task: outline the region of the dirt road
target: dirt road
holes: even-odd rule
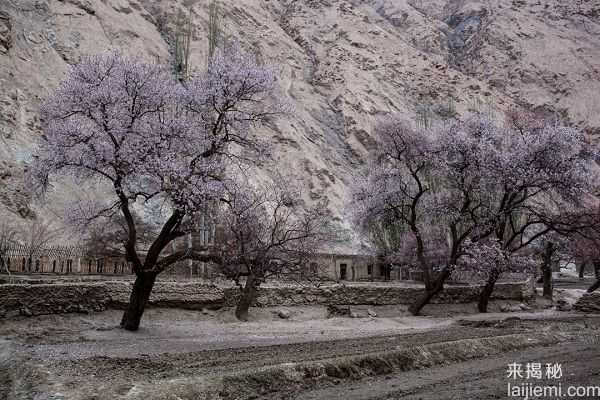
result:
[[[373,379],[368,379],[352,384],[337,385],[329,388],[308,391],[296,394],[295,398],[299,400],[382,400],[386,399],[427,400],[444,400],[457,399],[464,400],[509,399],[508,383],[513,386],[524,383],[539,385],[557,385],[559,382],[565,391],[568,386],[598,386],[600,391],[600,349],[597,344],[574,344],[570,343],[549,347],[530,349],[524,351],[507,353],[501,356],[468,361],[455,364],[402,373]],[[512,380],[507,377],[508,365],[512,363],[521,364],[524,372],[528,363],[553,364],[558,362],[561,366],[563,375],[559,380],[537,379]],[[600,399],[599,391],[597,396],[581,396],[576,398],[589,399]],[[564,399],[575,399],[577,396],[565,396]],[[521,396],[514,398],[525,398]]]
[[[19,320],[0,327],[0,370],[9,371],[0,375],[0,399],[104,400],[123,399],[196,399],[203,390],[203,385],[210,385],[226,376],[250,376],[249,391],[226,398],[331,398],[338,392],[342,398],[359,398],[364,391],[374,398],[393,398],[408,395],[420,397],[419,390],[427,391],[427,385],[439,385],[440,396],[446,381],[464,381],[464,387],[456,386],[457,393],[469,394],[468,381],[475,379],[490,379],[499,385],[503,376],[500,372],[507,360],[500,358],[491,363],[466,362],[446,369],[444,374],[430,370],[387,375],[383,378],[368,377],[358,382],[326,378],[317,385],[321,391],[315,391],[310,380],[299,385],[281,386],[273,393],[264,392],[260,384],[253,385],[255,372],[267,380],[285,379],[265,376],[263,370],[274,367],[316,363],[335,363],[348,359],[436,344],[447,344],[448,348],[465,339],[500,338],[512,335],[528,338],[540,333],[564,332],[583,336],[600,329],[600,317],[551,312],[496,314],[432,318],[426,317],[387,316],[367,319],[341,318],[324,319],[320,310],[305,309],[290,320],[272,320],[269,313],[249,324],[227,321],[227,316],[207,316],[200,313],[155,310],[149,313],[144,330],[134,334],[115,329],[113,312],[85,316],[53,316]],[[574,356],[584,361],[573,367],[575,372],[599,363],[594,351],[599,344],[571,344]],[[544,358],[558,349],[529,350],[532,357]],[[497,393],[497,387],[490,384],[489,394]],[[214,398],[225,398],[217,393]],[[585,375],[582,380],[593,378]]]

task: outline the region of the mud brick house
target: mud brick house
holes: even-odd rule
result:
[[[89,253],[84,247],[74,246],[57,246],[53,247],[32,249],[27,246],[19,244],[14,244],[7,249],[5,257],[5,268],[12,273],[58,274],[131,274],[131,266],[121,257],[116,257],[96,256]]]

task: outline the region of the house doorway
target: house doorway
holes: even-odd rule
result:
[[[340,280],[347,280],[347,264],[340,264]]]

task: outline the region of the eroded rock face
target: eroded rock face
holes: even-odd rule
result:
[[[600,67],[600,6],[595,2],[568,2],[557,0],[541,2],[460,0],[398,1],[386,0],[272,1],[254,0],[220,0],[225,30],[264,61],[279,65],[281,90],[295,113],[278,120],[262,132],[273,144],[273,158],[279,171],[295,173],[307,190],[304,200],[309,203],[328,198],[332,214],[343,220],[351,174],[365,162],[366,156],[377,139],[372,127],[384,113],[396,112],[415,120],[418,107],[428,104],[435,113],[443,113],[450,98],[459,114],[478,107],[494,108],[497,115],[512,106],[548,110],[596,135],[600,130]],[[60,82],[69,66],[87,55],[116,49],[152,62],[170,63],[177,16],[191,4],[194,33],[191,44],[191,65],[198,70],[206,66],[208,2],[183,0],[13,0],[0,3],[0,158],[21,171],[40,132],[38,105]],[[4,194],[0,201],[15,213],[15,200]],[[267,167],[255,173],[261,180],[275,168]],[[0,190],[5,193],[15,190],[6,183]],[[60,189],[66,198],[70,192]]]
[[[8,13],[0,10],[0,54],[7,54],[12,45],[12,29],[10,17]]]
[[[489,21],[489,13],[486,7],[478,10],[470,11],[463,13],[452,14],[445,19],[449,29],[444,31],[447,37],[447,41],[449,56],[449,63],[459,70],[467,74],[474,72],[476,66],[482,62],[481,57],[481,49],[486,40],[487,28]]]

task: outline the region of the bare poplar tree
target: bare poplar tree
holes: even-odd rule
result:
[[[37,219],[26,224],[20,235],[21,242],[25,248],[26,256],[26,268],[28,272],[40,272],[38,263],[36,262],[41,256],[44,250],[51,246],[60,237],[60,230],[53,226],[51,222]]]
[[[5,221],[0,224],[0,272],[5,271],[10,275],[10,269],[8,265],[8,259],[9,253],[11,246],[15,245],[17,237],[18,232],[12,225]]]

